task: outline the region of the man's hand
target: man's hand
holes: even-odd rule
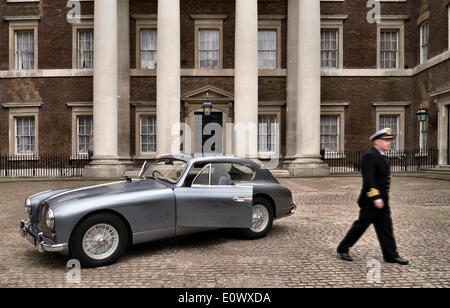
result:
[[[374,204],[376,208],[381,209],[384,207],[384,203],[382,199],[378,199],[374,201]]]

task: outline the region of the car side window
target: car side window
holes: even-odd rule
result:
[[[209,165],[204,166],[201,170],[192,181],[192,186],[197,185],[210,185],[210,184],[211,164],[207,164]],[[195,167],[194,165],[193,170]],[[195,172],[196,170],[192,171]]]
[[[196,176],[191,185],[205,185],[216,186],[233,185],[238,182],[254,180],[255,172],[251,167],[245,165],[234,163],[213,163],[205,166],[201,170]]]
[[[232,182],[248,181],[252,181],[254,179],[255,175],[255,170],[254,170],[250,167],[245,165],[239,164],[233,163],[235,164],[231,164],[231,167],[229,171],[229,175]]]

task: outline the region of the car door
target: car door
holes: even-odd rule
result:
[[[233,185],[224,181],[225,174],[221,175],[221,168],[216,168],[214,164],[207,164],[199,173],[192,183],[191,187],[179,187],[175,189],[177,225],[179,227],[196,227],[229,228],[250,228],[252,224],[252,204],[253,186],[247,186]],[[214,177],[222,178],[222,182],[212,183]]]

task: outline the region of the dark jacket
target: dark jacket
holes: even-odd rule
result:
[[[389,205],[389,196],[388,196],[390,184],[390,177],[391,177],[389,161],[385,156],[381,155],[379,151],[373,146],[364,156],[361,164],[361,168],[363,180],[363,184],[359,198],[358,203],[360,206],[373,205],[375,200],[382,198],[386,207]]]

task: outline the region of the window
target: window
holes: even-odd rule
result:
[[[258,65],[259,69],[277,69],[277,30],[258,30]]]
[[[32,29],[31,31],[27,30],[24,31],[15,31],[15,40],[16,44],[15,48],[16,52],[16,70],[30,70],[35,68],[34,60],[34,32]]]
[[[407,17],[402,15],[396,16],[382,15],[377,23],[377,67],[380,69],[403,69],[405,66],[405,21]]]
[[[267,152],[276,152],[276,140],[277,134],[276,127],[276,123],[277,115],[260,115],[258,118],[258,152],[262,153]]]
[[[334,152],[339,151],[339,116],[329,115],[322,115],[320,121],[320,145],[321,149],[323,149],[327,152]]]
[[[381,30],[380,63],[380,68],[385,69],[396,69],[398,66],[398,31],[394,30]]]
[[[426,149],[428,145],[428,117],[427,120],[424,122],[420,122],[420,149]]]
[[[219,30],[199,30],[199,69],[215,69],[219,68]]]
[[[227,15],[204,14],[193,14],[189,16],[194,20],[194,40],[195,44],[194,63],[195,69],[223,69],[223,25],[224,21],[227,17]]]
[[[420,37],[421,51],[420,50],[421,57],[421,63],[425,62],[428,60],[429,50],[429,24],[428,22],[424,22],[420,27],[420,33],[421,39]]]
[[[16,154],[34,154],[35,150],[35,121],[34,117],[15,117],[16,129]]]
[[[328,29],[321,29],[321,68],[338,68],[338,47],[339,49],[338,40],[338,30]]]
[[[156,116],[152,115],[141,115],[140,118],[140,135],[141,153],[156,153]]]
[[[245,165],[233,163],[213,163],[205,166],[195,178],[192,183],[192,185],[208,185],[212,186],[219,185],[232,185],[233,183],[245,181],[252,181],[255,175],[255,171],[250,167]]]
[[[77,150],[78,154],[87,154],[91,151],[93,151],[93,116],[78,116],[77,119],[77,135],[78,145]]]
[[[94,41],[93,36],[94,34],[92,29],[83,29],[77,31],[77,69],[92,69],[94,60]]]
[[[391,133],[394,138],[392,139],[391,150],[399,150],[399,115],[380,115],[379,120],[379,125],[378,129],[380,130],[385,128],[389,128],[391,129]]]
[[[156,69],[157,65],[157,30],[153,29],[144,29],[140,31],[141,35],[141,44],[140,48],[141,54],[140,53],[141,65],[141,69]]]

